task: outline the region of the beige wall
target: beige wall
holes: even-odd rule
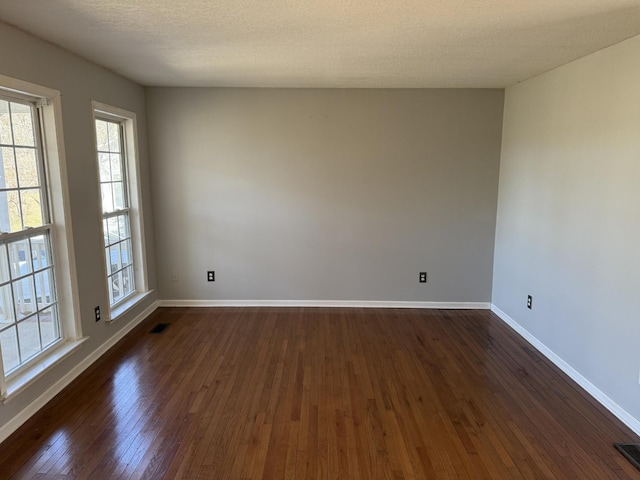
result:
[[[93,127],[90,101],[94,100],[135,112],[138,120],[144,211],[147,232],[152,231],[147,152],[144,89],[139,86],[100,67],[94,65],[50,44],[0,23],[0,74],[61,91],[64,138],[77,271],[71,273],[78,276],[81,318],[83,334],[89,338],[82,348],[53,369],[25,391],[17,395],[4,405],[0,403],[0,428],[76,365],[102,345],[155,299],[155,295],[112,325],[94,321],[94,307],[100,305],[104,310],[108,303],[105,293],[99,206]],[[155,289],[155,269],[153,235],[147,234],[147,250],[150,287]]]
[[[154,202],[159,290],[162,299],[239,300],[349,300],[464,302],[490,302],[503,96],[502,90],[358,90],[182,89],[150,88],[147,94]],[[429,284],[418,284],[418,271],[429,271]],[[216,283],[206,283],[207,269],[216,270]],[[171,282],[172,271],[178,275],[178,282]]]
[[[511,317],[589,381],[636,418],[640,420],[640,320],[640,253],[640,94],[640,36],[510,88],[506,91],[493,290],[493,303]],[[525,297],[532,294],[534,309],[527,310]]]

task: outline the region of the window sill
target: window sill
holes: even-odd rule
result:
[[[77,340],[61,342],[44,355],[41,359],[37,360],[33,364],[6,381],[6,394],[2,399],[3,404],[6,404],[14,397],[32,384],[46,373],[53,367],[58,364],[78,349],[89,337],[85,337]]]
[[[145,292],[137,292],[118,304],[110,310],[110,317],[107,321],[107,323],[111,323],[117,320],[135,307],[152,294],[154,290],[150,290]]]

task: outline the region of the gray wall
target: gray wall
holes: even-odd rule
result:
[[[342,300],[490,302],[503,102],[503,90],[366,90],[188,89],[152,88],[147,90],[150,153],[153,159],[152,178],[159,290],[162,299],[251,300]],[[429,271],[429,284],[418,284],[418,271]],[[205,271],[215,269],[216,283],[206,283]],[[173,272],[179,281],[171,282]]]
[[[506,92],[493,291],[493,303],[516,321],[628,412],[640,420],[640,319],[640,147],[640,36],[510,88]],[[533,310],[526,310],[527,294],[533,295]]]
[[[56,47],[4,24],[0,23],[0,74],[61,91],[64,134],[77,272],[72,272],[78,278],[83,335],[90,337],[80,350],[68,358],[23,392],[4,405],[0,404],[0,426],[2,426],[52,384],[103,343],[155,300],[155,294],[145,303],[111,325],[94,322],[94,307],[108,305],[104,287],[101,230],[93,129],[90,100],[94,100],[136,112],[138,121],[140,156],[145,225],[148,232],[146,249],[150,288],[155,288],[155,267],[150,204],[144,93],[143,88],[123,78]]]

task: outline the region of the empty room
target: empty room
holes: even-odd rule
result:
[[[640,4],[637,0],[491,1],[450,0],[370,2],[99,0],[9,0],[0,2],[0,479],[640,479]]]

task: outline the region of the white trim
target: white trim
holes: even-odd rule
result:
[[[109,323],[113,322],[117,320],[137,306],[140,303],[148,298],[153,292],[153,290],[149,290],[145,292],[137,292],[130,296],[125,298],[122,302],[111,308],[110,313],[110,318],[105,322]]]
[[[31,403],[0,428],[0,443],[5,440],[23,424],[66,387],[97,360],[109,350],[139,324],[149,316],[158,306],[157,300],[147,308],[85,358]]]
[[[18,394],[34,383],[46,373],[52,367],[56,365],[66,358],[78,349],[90,337],[85,337],[78,340],[68,341],[62,341],[48,352],[40,356],[33,364],[22,370],[14,377],[6,381],[6,391],[2,398],[3,404],[6,404]]]
[[[355,301],[333,300],[159,300],[159,306],[164,307],[330,307],[353,308],[402,308],[425,309],[490,309],[490,303],[478,302],[409,302],[387,301]]]
[[[628,412],[583,376],[570,365],[545,345],[521,325],[495,305],[491,303],[491,310],[504,322],[573,380],[603,406],[638,435],[640,435],[640,421]]]

